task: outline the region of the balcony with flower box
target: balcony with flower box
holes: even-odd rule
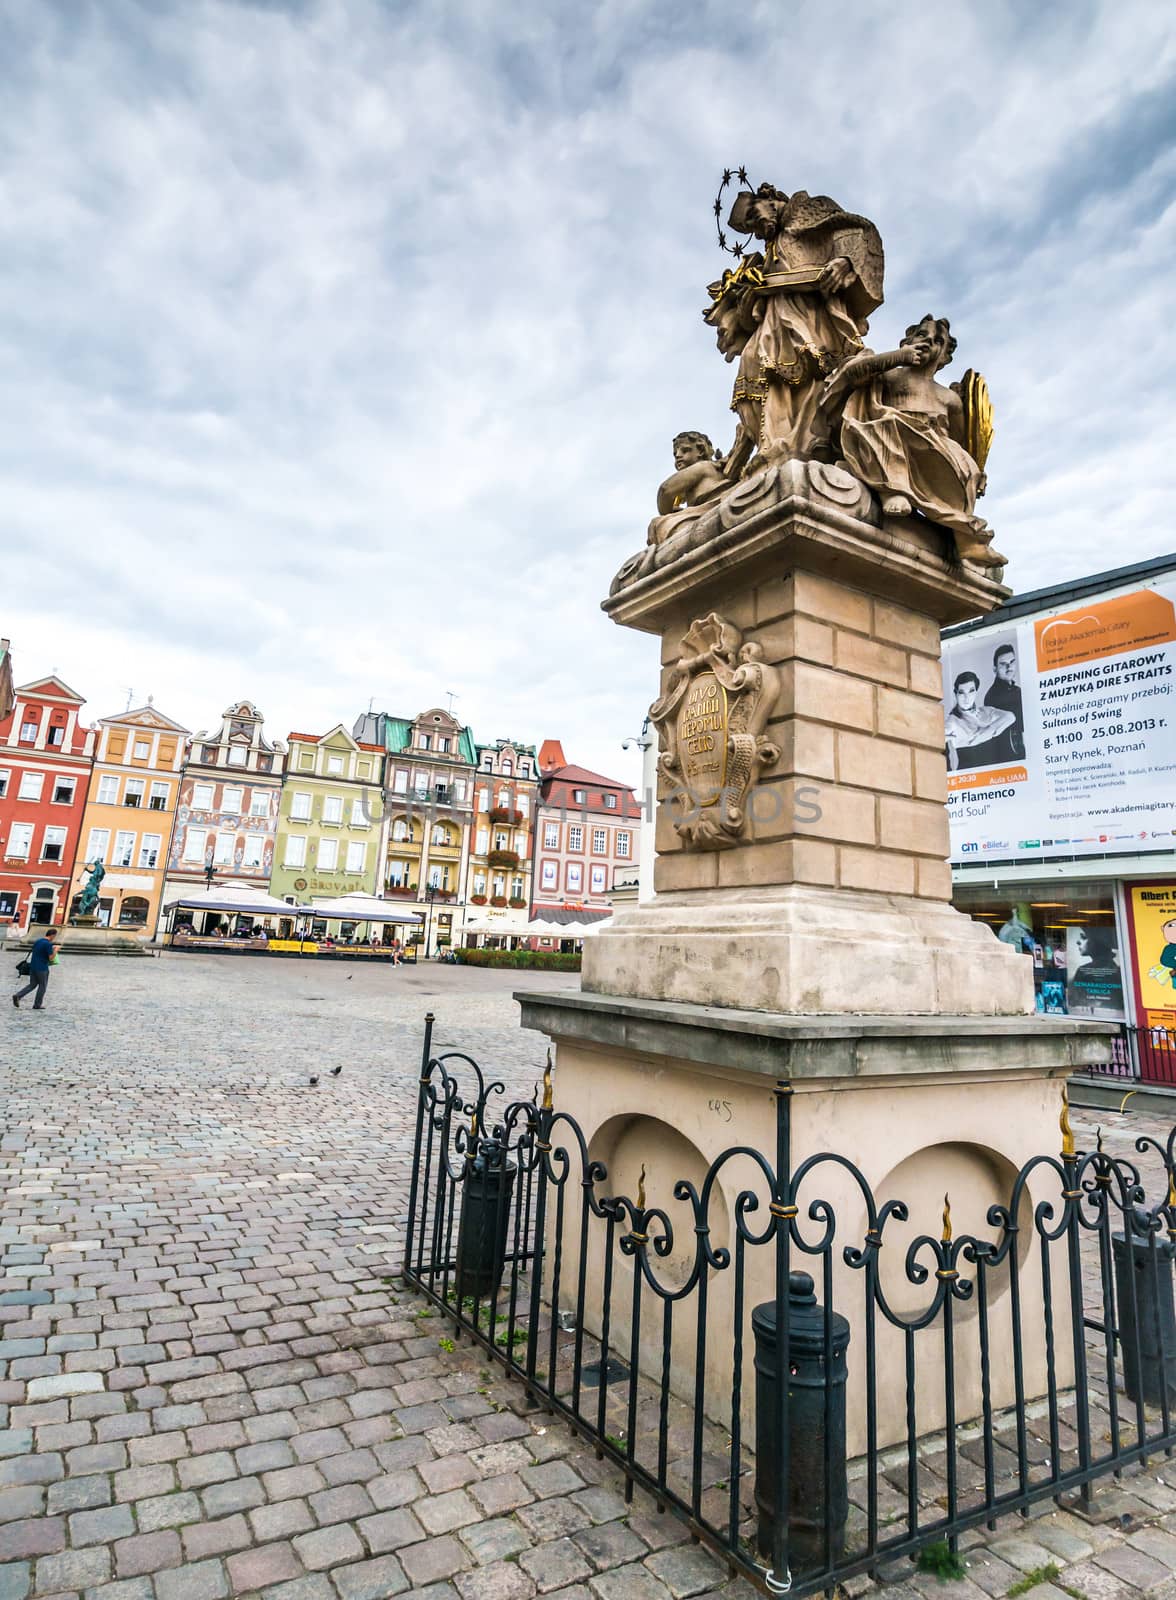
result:
[[[523,822],[523,815],[520,810],[507,807],[492,807],[487,814],[491,824],[506,825],[516,827],[521,826]]]
[[[486,854],[485,859],[490,866],[495,867],[518,868],[520,861],[520,857],[517,851],[509,849],[491,849]]]

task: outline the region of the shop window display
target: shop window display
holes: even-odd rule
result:
[[[995,936],[1023,951],[1032,960],[1037,1010],[1047,1014],[1064,1014],[1110,1021],[1125,1020],[1124,971],[1111,882],[1012,883],[1006,888],[957,885],[953,899],[957,907],[990,926]]]

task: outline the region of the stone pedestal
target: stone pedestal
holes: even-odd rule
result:
[[[1024,1163],[1060,1152],[1061,1078],[1110,1054],[1109,1028],[1035,1016],[1030,960],[951,906],[939,628],[990,611],[1008,594],[988,570],[957,561],[947,535],[921,519],[881,519],[874,496],[843,468],[791,461],[758,473],[622,567],[604,609],[619,623],[661,635],[662,690],[651,714],[663,732],[654,899],[618,913],[585,948],[580,996],[520,995],[525,1021],[556,1041],[555,1110],[573,1117],[608,1176],[605,1192],[634,1197],[643,1166],[648,1203],[680,1218],[674,1252],[647,1259],[658,1275],[688,1274],[694,1227],[673,1186],[713,1177],[712,1244],[731,1248],[739,1195],[764,1179],[749,1155],[711,1165],[736,1145],[776,1161],[775,1085],[788,1084],[793,1128],[789,1170],[829,1152],[857,1168],[821,1161],[806,1178],[795,1225],[804,1240],[820,1236],[823,1201],[838,1219],[828,1288],[850,1324],[849,1450],[865,1447],[863,1277],[842,1254],[863,1247],[868,1221],[862,1182],[878,1201],[905,1200],[910,1222],[889,1226],[878,1272],[890,1305],[913,1315],[936,1291],[911,1280],[905,1254],[913,1239],[938,1240],[945,1193],[958,1232],[991,1239],[990,1207],[1007,1203]],[[1045,1393],[1047,1340],[1032,1208],[1059,1200],[1055,1169],[1039,1168],[1030,1179],[1017,1220],[1025,1396]],[[712,1274],[705,1393],[731,1398],[738,1362],[731,1272]],[[878,1316],[878,1443],[900,1441],[907,1427],[903,1335]],[[921,1334],[916,1429],[923,1435],[944,1425],[942,1327]],[[955,1342],[957,1421],[980,1411],[977,1315],[960,1301]],[[1008,1270],[1002,1307],[990,1306],[992,1403],[1013,1402]],[[743,1349],[750,1349],[750,1308],[773,1293],[774,1252],[748,1246]],[[671,1386],[690,1398],[697,1364],[685,1314],[672,1334]],[[640,1324],[644,1370],[660,1371],[659,1329]],[[1064,1329],[1053,1328],[1055,1381],[1064,1387],[1071,1370]],[[588,1251],[589,1305],[598,1301],[600,1249]],[[632,1256],[613,1258],[614,1283],[632,1282]],[[564,1250],[579,1254],[574,1217],[565,1224]],[[683,786],[692,793],[692,812],[671,803]]]
[[[67,954],[118,956],[149,956],[153,953],[130,932],[100,926],[95,917],[75,916],[59,936],[58,949]]]
[[[557,1043],[556,1106],[582,1128],[590,1157],[608,1167],[607,1192],[634,1196],[643,1169],[648,1205],[664,1209],[675,1226],[675,1251],[650,1260],[657,1281],[675,1287],[686,1279],[695,1244],[690,1206],[674,1197],[674,1183],[685,1177],[699,1190],[712,1163],[733,1146],[752,1147],[774,1161],[775,1085],[791,1084],[791,1170],[825,1151],[853,1161],[878,1202],[904,1200],[910,1220],[887,1223],[879,1261],[883,1290],[895,1310],[912,1315],[931,1301],[936,1284],[912,1285],[905,1270],[906,1250],[921,1233],[938,1238],[946,1193],[956,1234],[995,1240],[989,1207],[1008,1204],[1016,1175],[1032,1157],[1059,1152],[1060,1079],[1107,1054],[1109,1032],[1065,1018],[799,1018],[587,994],[519,994],[524,1022]],[[846,1266],[843,1251],[863,1248],[869,1220],[860,1186],[842,1166],[826,1162],[815,1168],[798,1193],[800,1237],[817,1243],[825,1225],[807,1213],[814,1200],[829,1204],[836,1223],[831,1248],[835,1309],[849,1320],[848,1444],[851,1456],[865,1450],[864,1274]],[[1058,1179],[1043,1168],[1019,1208],[1023,1352],[1028,1396],[1043,1393],[1046,1331],[1032,1210],[1040,1201],[1058,1202]],[[733,1271],[709,1277],[706,1397],[712,1419],[724,1423],[732,1389]],[[879,1446],[905,1438],[906,1400],[902,1336],[878,1316]],[[713,1245],[730,1249],[736,1205],[742,1190],[759,1194],[759,1227],[767,1217],[765,1185],[745,1157],[720,1168],[710,1212]],[[956,1406],[960,1421],[980,1413],[978,1325],[974,1300],[956,1311]],[[992,1276],[989,1323],[994,1343],[992,1403],[997,1410],[1013,1400],[1007,1270]],[[918,1337],[919,1433],[943,1427],[942,1332],[933,1327]],[[750,1360],[750,1308],[773,1295],[774,1252],[749,1247],[744,1305],[745,1364]],[[675,1331],[671,1387],[685,1400],[693,1397],[695,1369],[692,1306],[684,1304]],[[1073,1379],[1067,1295],[1055,1282],[1055,1374],[1061,1389]],[[624,1351],[632,1272],[629,1260],[613,1253],[613,1337]],[[587,1253],[587,1307],[601,1305],[604,1255],[597,1237]],[[650,1375],[660,1371],[660,1319],[646,1313],[641,1366]],[[580,1255],[579,1222],[570,1207],[562,1241],[565,1261]],[[821,1260],[793,1249],[793,1265],[822,1281]],[[744,1369],[745,1423],[753,1385]]]
[[[803,1014],[1028,1013],[1034,1009],[1029,963],[951,905],[939,627],[990,610],[1008,594],[986,571],[950,560],[947,536],[914,518],[881,527],[873,496],[843,469],[790,461],[748,481],[692,526],[687,548],[653,547],[623,569],[604,608],[618,623],[661,634],[664,695],[692,623],[712,612],[733,625],[779,675],[780,690],[765,732],[779,753],[750,791],[744,837],[727,849],[697,849],[684,843],[675,826],[674,783],[663,773],[660,782],[654,901],[619,915],[584,949],[584,990]]]

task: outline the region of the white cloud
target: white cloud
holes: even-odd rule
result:
[[[720,265],[708,209],[722,165],[746,160],[756,177],[827,192],[878,221],[888,250],[888,301],[874,322],[879,346],[928,308],[953,318],[961,363],[986,371],[998,409],[987,511],[1022,589],[1156,553],[1172,539],[1161,516],[1171,501],[1172,42],[1162,9],[1150,4],[879,6],[570,4],[391,6],[372,0],[253,6],[201,0],[163,7],[112,3],[10,8],[1,40],[6,114],[0,133],[0,368],[9,402],[1,437],[7,557],[0,613],[22,679],[53,665],[104,715],[134,688],[195,729],[243,693],[260,703],[272,733],[326,727],[374,703],[408,715],[457,691],[456,709],[482,738],[561,736],[574,759],[636,776],[618,741],[636,730],[656,684],[653,641],[612,627],[598,610],[616,566],[640,544],[675,430],[697,425],[726,440],[730,377],[697,316]]]

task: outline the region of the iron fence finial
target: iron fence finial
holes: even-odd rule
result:
[[[543,1102],[542,1109],[547,1110],[553,1109],[552,1069],[551,1051],[549,1047],[547,1054],[546,1063],[543,1078]]]
[[[643,1212],[646,1208],[646,1191],[645,1187],[646,1171],[645,1165],[642,1163],[638,1183],[637,1200],[636,1202],[638,1210]]]
[[[945,1192],[944,1199],[944,1205],[942,1215],[942,1228],[941,1243],[950,1244],[953,1239],[953,1233],[949,1195]]]
[[[1059,1119],[1059,1124],[1062,1135],[1062,1156],[1063,1160],[1075,1158],[1076,1150],[1075,1141],[1070,1121],[1069,1112],[1068,1086],[1063,1079],[1062,1090],[1062,1107]]]

